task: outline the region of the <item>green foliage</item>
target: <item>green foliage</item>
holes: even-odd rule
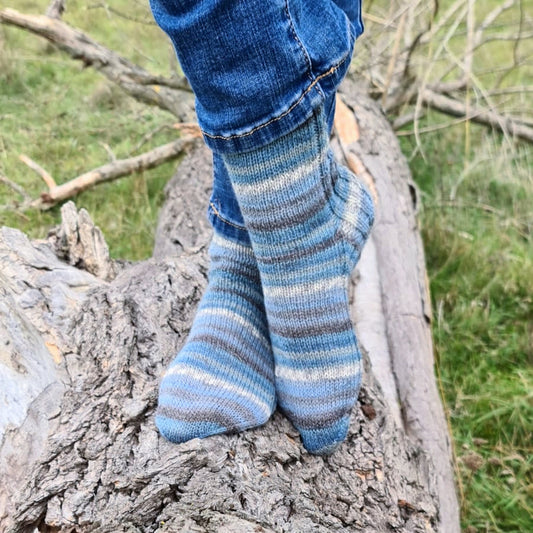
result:
[[[533,532],[531,509],[532,486],[533,356],[533,210],[533,150],[529,145],[514,145],[502,136],[471,126],[471,151],[465,155],[465,126],[457,125],[420,135],[422,156],[411,157],[411,169],[421,191],[423,207],[421,217],[434,309],[433,327],[438,369],[450,418],[458,461],[458,473],[463,487],[462,524],[479,532]],[[17,159],[23,152],[47,169],[59,184],[108,161],[110,150],[119,158],[140,152],[135,149],[143,135],[173,121],[168,114],[136,103],[90,69],[86,69],[27,33],[0,25],[0,172],[25,188],[34,197],[46,188],[39,178]],[[114,257],[138,260],[149,256],[164,184],[173,173],[173,163],[100,186],[75,198],[78,207],[85,207],[104,232]],[[85,2],[70,0],[64,20],[88,32],[91,36],[156,73],[168,74],[176,66],[170,45],[154,25],[136,23],[104,9],[90,9]],[[0,224],[16,227],[34,237],[44,237],[48,229],[59,222],[59,208],[44,212],[17,212],[0,210]],[[112,7],[130,17],[150,21],[147,3],[113,0]],[[23,0],[12,3],[21,11],[43,13],[49,0]],[[496,41],[489,53],[504,65],[514,44]],[[141,147],[143,151],[173,139],[174,134],[164,129]],[[508,83],[532,83],[533,72],[510,73]],[[11,204],[17,195],[0,182],[0,205]],[[410,158],[417,146],[413,136],[401,137],[403,152]],[[446,118],[430,113],[420,122],[421,129],[441,123]]]

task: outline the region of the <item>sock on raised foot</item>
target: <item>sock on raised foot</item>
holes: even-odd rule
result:
[[[211,262],[208,286],[201,302],[186,344],[171,363],[160,385],[159,403],[156,415],[156,424],[162,435],[172,442],[181,443],[196,437],[203,438],[215,434],[240,431],[264,424],[275,410],[274,365],[266,321],[260,280],[256,262],[251,247],[237,243],[215,233],[209,251]]]
[[[260,149],[244,153],[225,155],[224,159],[248,230],[260,272],[274,356],[278,404],[299,431],[306,450],[318,454],[330,454],[346,438],[351,410],[357,398],[360,385],[360,354],[349,313],[348,282],[373,223],[374,213],[372,198],[357,177],[344,168],[336,164],[328,147],[328,136],[325,118],[321,109],[310,120],[293,132]]]

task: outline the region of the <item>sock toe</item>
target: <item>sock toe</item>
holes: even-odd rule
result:
[[[181,421],[161,416],[156,416],[155,421],[157,427],[162,436],[174,443],[179,444],[195,438],[203,438],[225,432],[226,428],[215,423],[204,421]]]
[[[331,426],[322,428],[312,429],[307,429],[297,428],[300,433],[304,447],[309,453],[326,456],[334,453],[345,439],[348,432],[350,421],[350,415],[347,414]]]

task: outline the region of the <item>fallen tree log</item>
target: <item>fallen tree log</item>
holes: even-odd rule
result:
[[[206,250],[211,234],[204,214],[211,181],[210,156],[206,148],[196,147],[186,158],[166,189],[167,200],[161,211],[153,258],[133,265],[111,260],[103,236],[86,213],[69,203],[62,207],[63,223],[44,241],[31,241],[17,230],[0,229],[0,395],[4,407],[0,412],[0,532],[52,531],[313,532],[459,532],[459,524],[446,424],[435,384],[423,252],[417,228],[409,172],[391,128],[373,103],[350,87],[347,100],[355,111],[360,130],[359,140],[345,147],[373,179],[379,199],[378,222],[352,282],[353,310],[365,358],[365,377],[346,443],[329,459],[306,454],[293,427],[278,413],[263,427],[236,435],[218,436],[174,446],[158,436],[153,420],[159,380],[168,362],[184,342],[206,281]]]

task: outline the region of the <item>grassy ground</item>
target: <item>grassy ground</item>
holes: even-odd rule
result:
[[[41,179],[18,160],[19,154],[24,153],[46,168],[59,184],[109,161],[109,149],[118,159],[131,155],[143,135],[164,124],[172,124],[172,117],[164,112],[137,103],[90,69],[85,69],[65,55],[53,50],[40,39],[15,29],[0,26],[0,172],[22,186],[34,197],[47,188]],[[97,224],[104,229],[113,256],[134,259],[150,256],[158,208],[162,199],[162,189],[176,164],[169,163],[156,169],[102,186],[78,197],[75,203],[88,209]],[[65,20],[89,32],[91,36],[155,72],[169,72],[170,48],[154,25],[136,23],[101,9],[87,10],[85,2],[70,0]],[[16,226],[34,237],[42,237],[59,219],[59,207],[45,213],[27,212],[23,214],[0,212],[0,225]],[[112,5],[133,17],[150,22],[147,3],[133,4],[123,0]],[[29,13],[43,13],[49,1],[16,1],[17,9]],[[163,130],[142,146],[141,152],[174,139],[175,133]],[[0,182],[0,205],[6,204],[15,194]]]
[[[421,135],[421,147],[426,157],[411,157],[411,169],[422,193],[423,207],[421,217],[434,309],[434,336],[438,370],[451,422],[462,490],[462,519],[464,528],[480,532],[533,532],[532,500],[533,340],[533,248],[531,232],[533,224],[533,147],[509,144],[502,136],[472,127],[470,152],[465,155],[464,126],[459,125]],[[47,168],[60,183],[109,160],[109,149],[119,158],[131,154],[142,135],[173,120],[162,112],[136,104],[89,69],[85,70],[63,55],[48,48],[41,40],[10,28],[0,27],[0,171],[35,195],[43,190],[43,183],[17,159],[23,152]],[[137,260],[149,256],[163,186],[172,173],[174,163],[144,173],[101,186],[76,198],[77,207],[86,207],[107,238],[113,256]],[[153,25],[135,23],[103,9],[87,9],[85,2],[70,0],[65,19],[133,60],[157,72],[167,73],[173,67],[171,50]],[[60,219],[58,208],[45,213],[0,211],[0,225],[15,226],[38,238]],[[114,0],[112,7],[133,17],[149,21],[145,3]],[[11,2],[24,12],[43,12],[49,0]],[[400,138],[405,154],[410,157],[416,147],[412,135]],[[15,193],[0,183],[0,205],[12,202]],[[170,140],[173,134],[162,130],[143,150]],[[423,128],[443,121],[443,117],[430,113],[421,124]]]
[[[500,137],[478,130],[474,131],[476,152],[464,170],[462,127],[423,136],[424,149],[430,155],[426,163],[422,158],[412,159],[411,168],[423,195],[422,227],[434,310],[434,340],[442,386],[447,405],[454,438],[462,487],[463,524],[481,531],[533,531],[531,500],[533,393],[533,248],[532,244],[533,152],[530,147],[518,147],[504,151]],[[404,151],[408,153],[414,146],[407,139],[402,141]]]

